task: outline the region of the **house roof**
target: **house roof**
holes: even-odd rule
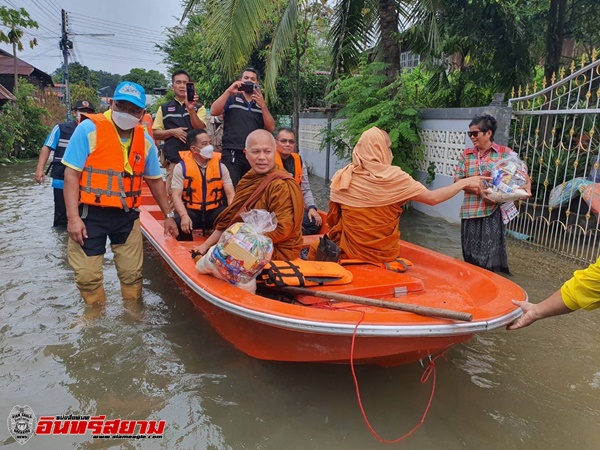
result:
[[[42,80],[49,85],[53,85],[52,79],[50,75],[40,70],[28,63],[18,58],[17,59],[17,74],[26,77],[34,76]],[[12,54],[4,50],[0,49],[0,75],[14,75],[14,59]]]
[[[0,83],[0,100],[16,100],[16,97],[7,89],[2,85]]]

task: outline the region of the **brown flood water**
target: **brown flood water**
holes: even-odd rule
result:
[[[598,312],[581,312],[540,322],[518,332],[494,331],[455,347],[437,362],[437,382],[433,402],[424,425],[402,443],[386,447],[373,437],[361,418],[349,366],[274,363],[251,359],[222,340],[170,278],[156,254],[147,245],[143,303],[134,307],[124,305],[119,296],[118,280],[112,264],[106,264],[105,281],[109,300],[103,309],[85,307],[74,286],[72,273],[65,260],[66,234],[52,229],[52,192],[49,182],[39,186],[33,183],[34,161],[0,168],[0,211],[3,217],[0,235],[0,415],[6,418],[14,405],[29,405],[38,416],[66,414],[106,415],[108,419],[167,420],[167,426],[163,440],[94,440],[89,436],[34,436],[22,447],[12,440],[5,425],[0,425],[0,446],[15,449],[113,448],[190,449],[370,449],[374,448],[455,449],[596,449],[600,444],[600,354]],[[401,436],[419,422],[431,392],[431,378],[424,386],[418,381],[423,370],[418,363],[394,368],[358,367],[357,372],[364,405],[372,424],[382,437],[392,439]],[[583,266],[546,252],[539,252],[510,243],[511,279],[525,288],[535,303],[556,290],[572,271]],[[460,259],[460,227],[410,210],[402,219],[403,238]],[[322,206],[326,205],[327,192],[322,179],[310,178]]]

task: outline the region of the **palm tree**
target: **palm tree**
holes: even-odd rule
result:
[[[243,67],[265,30],[266,18],[277,16],[276,27],[267,61],[265,84],[268,90],[274,91],[276,78],[294,39],[299,8],[310,4],[310,0],[271,1],[257,0],[188,0],[184,13],[184,17],[197,6],[204,5],[208,15],[206,33],[211,36],[214,54],[220,58],[224,74],[231,78]],[[436,46],[438,41],[434,12],[435,0],[337,0],[333,10],[333,18],[330,36],[334,55],[332,72],[334,76],[340,71],[347,72],[356,67],[359,56],[365,49],[375,44],[379,58],[388,65],[387,78],[391,82],[400,71],[400,54],[399,27],[418,22],[427,24],[427,37],[432,46]],[[327,0],[317,0],[325,5]]]

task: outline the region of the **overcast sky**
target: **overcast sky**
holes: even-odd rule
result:
[[[154,69],[166,74],[168,69],[162,62],[164,56],[157,51],[154,44],[163,42],[165,28],[177,25],[183,10],[180,0],[0,0],[0,5],[16,9],[23,7],[39,25],[38,29],[26,30],[23,40],[25,48],[18,57],[49,74],[62,65],[62,54],[59,48],[61,29],[61,8],[68,13],[68,27],[74,47],[70,55],[69,62],[78,62],[94,70],[102,70],[123,75],[127,73],[133,68]],[[32,50],[26,44],[35,36],[39,44]],[[12,47],[2,43],[0,48],[12,53]],[[82,34],[112,34],[115,36],[86,36]]]

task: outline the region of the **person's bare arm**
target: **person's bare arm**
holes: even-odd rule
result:
[[[229,205],[232,203],[235,195],[235,190],[232,184],[227,184],[229,185],[224,185],[223,187],[228,204]]]
[[[169,203],[164,181],[160,178],[151,179],[145,177],[145,181],[158,205],[165,216],[172,211]],[[165,236],[170,235],[173,237],[177,237],[179,233],[174,218],[165,218],[164,222]]]
[[[180,127],[167,130],[157,130],[159,129],[154,130],[154,140],[165,140],[172,137],[176,138],[185,143],[187,135],[187,127]]]
[[[537,304],[533,304],[526,302],[513,300],[513,304],[519,306],[523,312],[522,316],[507,326],[507,330],[514,330],[526,327],[538,320],[545,318],[569,313],[573,311],[568,307],[565,304],[562,298],[561,291],[560,289],[543,301]]]
[[[45,180],[45,166],[49,158],[50,154],[52,150],[49,146],[43,145],[40,151],[37,167],[35,173],[35,178],[36,182],[40,183]]]
[[[264,125],[264,129],[272,133],[275,131],[275,121],[268,109],[264,98],[260,89],[255,89],[252,95],[252,98],[261,109],[263,118]]]
[[[210,110],[211,116],[217,116],[223,114],[226,103],[230,96],[238,92],[239,88],[243,83],[239,80],[234,81],[228,89],[224,91],[222,95],[212,103]]]
[[[83,240],[87,238],[87,231],[85,225],[79,215],[79,186],[81,175],[82,173],[69,167],[65,167],[63,192],[67,216],[67,230],[70,238],[81,245],[83,245]]]
[[[474,177],[463,178],[450,185],[433,190],[427,190],[416,196],[411,198],[411,200],[420,202],[431,206],[436,205],[451,198],[462,190],[470,189],[474,189],[482,186],[482,182],[485,180],[490,180],[490,177],[472,176]]]

